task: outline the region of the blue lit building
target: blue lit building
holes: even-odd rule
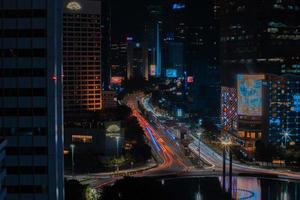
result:
[[[0,135],[7,140],[5,164],[7,172],[5,183],[7,190],[7,199],[20,200],[31,200],[35,199],[42,200],[64,200],[64,176],[63,145],[63,108],[62,83],[62,0],[5,0],[0,3],[0,74]],[[73,3],[70,7],[77,10],[80,5]]]
[[[284,134],[287,134],[287,142],[293,144],[293,143],[300,144],[300,76],[284,75],[286,76],[270,76],[265,83],[267,92],[268,112],[267,125],[268,123],[266,138],[267,142],[276,143],[285,145],[285,141]]]
[[[147,61],[148,73],[152,76],[159,77],[161,76],[162,58],[161,60],[162,54],[162,47],[161,43],[162,37],[162,20],[163,10],[162,6],[154,5],[152,5],[148,7],[148,14],[144,32],[145,35],[144,42],[143,42],[146,49],[149,51],[144,53],[148,53],[149,57],[149,61]]]
[[[166,55],[165,54],[166,60],[164,63],[165,68],[164,66],[165,77],[170,78],[184,77],[185,63],[184,44],[183,42],[178,42],[174,41],[170,40],[172,41],[167,41]]]

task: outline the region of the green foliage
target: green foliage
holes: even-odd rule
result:
[[[93,189],[89,187],[87,187],[85,192],[86,200],[99,200],[101,196],[100,192],[95,189]]]

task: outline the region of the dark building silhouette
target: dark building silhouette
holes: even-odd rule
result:
[[[110,4],[109,0],[102,0],[101,3],[101,69],[102,73],[101,71],[102,78],[101,76],[102,85],[102,89],[106,91],[110,89],[111,73],[110,61],[111,39],[111,15]]]
[[[34,1],[14,0],[6,1],[0,3],[0,94],[0,136],[5,138],[7,142],[5,164],[7,171],[7,175],[5,179],[5,186],[7,190],[7,199],[19,200],[23,199],[64,200],[64,194],[63,127],[63,108],[62,85],[63,79],[62,66],[62,8],[63,2],[59,0],[42,0]],[[73,8],[78,8],[78,4],[68,5]]]
[[[220,18],[221,23],[220,34],[221,57],[220,59],[221,63],[222,85],[227,86],[234,86],[236,74],[246,74],[265,73],[286,74],[288,73],[295,74],[300,74],[300,33],[299,28],[300,6],[300,2],[296,0],[287,1],[287,0],[276,1],[270,0],[263,1],[233,0],[226,0],[221,1]]]

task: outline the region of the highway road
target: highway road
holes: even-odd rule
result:
[[[137,101],[141,99],[144,96],[139,93],[134,95],[127,96],[124,101],[131,109],[133,114],[138,120],[143,130],[148,143],[151,147],[154,155],[159,162],[157,166],[153,168],[131,175],[136,177],[153,176],[179,175],[187,172],[192,170],[193,166],[190,161],[186,158],[181,150],[180,151],[179,143],[176,141],[165,132],[164,126],[158,125],[148,122],[138,109]],[[105,177],[101,176],[90,176],[84,183],[88,184],[96,189],[112,183],[124,177],[118,176],[113,177],[109,176]]]
[[[206,173],[209,174],[213,174],[217,173],[221,174],[223,165],[223,157],[216,152],[207,145],[200,140],[200,154],[201,160],[208,164],[202,169],[197,169],[189,170],[189,172],[184,174],[188,176],[191,175],[202,175]],[[295,179],[300,180],[300,173],[292,172],[289,170],[281,169],[283,170],[275,169],[267,169],[256,166],[254,166],[243,164],[237,161],[233,161],[233,170],[234,174],[240,174],[242,173],[258,175],[272,175],[276,176],[280,178]],[[188,134],[192,139],[192,143],[188,144],[190,149],[195,155],[199,155],[199,137],[195,134]],[[159,114],[155,113],[155,109],[150,104],[149,97],[145,97],[141,100],[143,103],[145,108],[150,112],[154,112],[154,115],[159,116]]]
[[[183,177],[188,176],[220,176],[222,172],[223,159],[221,155],[220,155],[204,143],[200,142],[201,159],[206,164],[200,169],[195,168],[191,163],[184,155],[177,140],[171,134],[166,132],[168,128],[164,123],[157,120],[153,123],[148,121],[140,112],[138,109],[137,101],[145,103],[144,95],[140,93],[136,93],[136,94],[128,96],[125,99],[126,104],[131,108],[133,114],[138,120],[144,131],[144,133],[154,153],[160,162],[157,167],[134,174],[135,177],[152,176],[158,176],[177,175]],[[251,174],[259,176],[264,175],[273,175],[279,178],[292,179],[300,180],[300,174],[298,173],[285,170],[266,169],[254,166],[247,165],[234,161],[233,166],[233,173],[237,175],[243,173]],[[90,185],[95,188],[99,188],[112,183],[119,179],[124,178],[121,176],[114,177],[95,177],[91,178]],[[198,150],[199,142],[198,137],[195,135],[189,134],[193,140],[189,145],[190,150],[196,155],[198,155],[199,149]],[[151,105],[143,106],[151,112],[155,112]],[[149,105],[149,100],[145,102]],[[154,115],[159,116],[158,112]]]

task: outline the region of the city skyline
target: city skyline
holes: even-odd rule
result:
[[[275,199],[298,200],[300,187],[300,23],[300,2],[296,0],[270,0],[260,1],[238,0],[79,0],[1,0],[0,5],[0,200],[146,200],[160,199],[167,200],[233,200],[238,199],[271,200]]]

